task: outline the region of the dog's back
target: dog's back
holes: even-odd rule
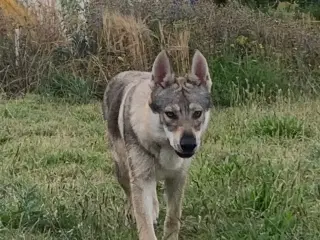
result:
[[[143,78],[139,78],[139,76],[147,74],[150,74],[147,72],[130,71],[126,71],[120,73],[115,76],[109,81],[105,90],[104,93],[102,105],[102,109],[104,120],[108,120],[108,113],[111,112],[110,114],[115,114],[115,111],[119,113],[119,108],[121,104],[121,101],[125,92],[126,87],[131,84],[136,83],[143,81]],[[117,105],[111,109],[115,110],[113,112],[109,107],[113,105],[114,104],[116,104]],[[136,77],[135,79],[131,77]]]
[[[149,80],[151,75],[149,72],[130,71],[126,71],[121,73],[117,75],[109,82],[104,94],[102,106],[103,118],[107,121],[108,125],[108,131],[111,136],[114,140],[121,138],[120,128],[124,127],[119,125],[119,117],[123,116],[123,106],[121,109],[121,105],[125,103],[125,97],[130,89],[132,87],[140,84]]]

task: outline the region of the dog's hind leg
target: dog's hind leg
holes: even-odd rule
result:
[[[132,204],[131,197],[130,183],[127,170],[120,168],[119,164],[115,162],[115,166],[116,174],[117,179],[120,185],[124,191],[126,196],[126,205],[124,209],[125,213],[125,225],[129,227],[130,225],[135,223],[135,218],[134,216]]]
[[[133,211],[132,203],[131,198],[131,192],[130,185],[129,174],[126,162],[127,160],[127,155],[124,149],[125,149],[124,145],[120,142],[114,142],[112,151],[112,155],[114,160],[116,177],[126,196],[126,205],[124,209],[125,211],[125,225],[128,226],[135,223],[135,219]]]

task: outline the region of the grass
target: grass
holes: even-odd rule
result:
[[[279,93],[283,95],[288,95],[288,89],[293,89],[296,93],[297,91],[292,87],[290,88],[291,79],[288,76],[288,74],[284,68],[280,69],[272,62],[251,57],[245,57],[241,58],[234,55],[226,55],[216,58],[209,58],[208,64],[209,66],[211,76],[215,77],[212,96],[216,105],[223,106],[230,106],[237,105],[240,103],[246,103],[251,100],[256,101],[260,99],[263,101],[269,101],[276,98]]]
[[[219,9],[210,2],[199,3],[193,8],[181,6],[177,9],[166,3],[158,5],[155,0],[135,1],[131,9],[127,8],[127,1],[105,1],[109,11],[103,11],[105,4],[93,0],[86,26],[79,20],[77,11],[67,11],[64,21],[68,36],[63,35],[56,17],[57,11],[44,6],[38,10],[44,13],[43,21],[33,28],[37,34],[32,40],[26,28],[22,33],[20,58],[16,67],[14,51],[13,24],[5,17],[0,19],[6,33],[0,40],[3,62],[0,67],[0,96],[18,96],[26,94],[25,99],[5,100],[0,106],[0,239],[137,239],[136,230],[124,227],[124,194],[115,179],[109,153],[104,138],[104,128],[100,105],[97,101],[109,79],[120,71],[131,69],[140,70],[150,70],[155,57],[162,48],[167,49],[177,72],[182,74],[188,67],[188,61],[195,48],[201,50],[208,59],[210,71],[215,79],[212,96],[216,106],[229,107],[215,110],[203,145],[192,166],[184,204],[181,234],[181,239],[320,239],[320,177],[320,136],[319,127],[320,101],[317,97],[319,90],[319,29],[310,23],[294,18],[292,14],[287,16],[267,15],[233,3]],[[165,210],[162,195],[159,191],[161,205],[160,220],[156,235],[161,236]],[[282,98],[299,98],[303,96],[313,96],[313,100],[301,99],[293,103]],[[87,43],[83,38],[84,31],[88,36]],[[316,7],[312,11],[316,19]],[[177,17],[173,11],[180,12]]]
[[[184,203],[181,235],[182,239],[320,239],[320,160],[320,136],[319,127],[320,100],[302,100],[296,103],[282,102],[267,106],[254,105],[214,110],[209,130],[205,137],[202,150],[193,161]],[[37,95],[28,95],[23,99],[9,100],[0,105],[0,239],[137,239],[136,230],[125,228],[123,210],[124,196],[114,177],[110,156],[104,141],[104,129],[99,102],[92,102],[88,104],[76,104]],[[165,210],[161,192],[158,193],[161,204],[160,223],[156,235],[161,236]]]
[[[60,98],[71,103],[81,103],[85,104],[90,102],[94,97],[94,91],[93,86],[94,84],[88,81],[70,74],[55,72],[48,77],[49,80],[38,90],[40,95],[44,95],[55,98]]]

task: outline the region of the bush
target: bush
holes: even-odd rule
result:
[[[222,106],[228,106],[246,102],[246,101],[256,99],[260,96],[260,99],[268,102],[276,96],[281,89],[284,95],[289,88],[291,79],[288,77],[288,73],[283,70],[278,68],[274,63],[266,61],[262,59],[258,59],[251,57],[240,58],[232,55],[225,55],[211,60],[210,61],[210,70],[213,77],[213,99],[216,104]]]
[[[67,101],[71,103],[89,103],[91,99],[95,98],[94,93],[93,83],[89,81],[79,77],[77,77],[71,74],[62,72],[62,73],[58,72],[54,72],[49,75],[47,80],[43,83],[39,89],[39,93],[48,96],[58,98],[62,98]]]
[[[316,19],[314,20],[320,21],[320,3],[318,2],[319,3],[314,3],[307,6],[304,10],[307,12],[311,13],[311,15]]]
[[[158,2],[152,0],[140,1],[132,0],[132,6],[128,7],[127,0],[94,0],[84,9],[72,5],[72,11],[67,11],[69,2],[64,0],[64,14],[59,16],[64,20],[63,28],[57,20],[58,13],[56,9],[48,9],[43,4],[39,9],[47,15],[35,26],[23,29],[21,41],[20,57],[16,60],[14,45],[13,26],[7,18],[0,18],[0,24],[8,32],[0,37],[0,55],[5,57],[0,64],[0,89],[15,95],[20,92],[43,91],[48,92],[47,86],[52,80],[51,89],[59,89],[67,84],[75,89],[68,93],[54,90],[54,95],[74,97],[85,94],[84,100],[94,95],[102,97],[107,80],[119,72],[132,69],[150,71],[156,54],[165,47],[171,57],[174,68],[178,74],[183,73],[189,68],[190,59],[195,49],[199,49],[208,58],[215,85],[213,97],[218,104],[225,105],[242,101],[250,97],[262,94],[265,99],[272,100],[279,89],[287,88],[289,83],[293,88],[306,93],[317,93],[320,88],[318,79],[320,60],[320,39],[319,28],[302,25],[302,21],[291,19],[282,19],[252,10],[235,2],[231,2],[222,8],[209,1],[201,1],[193,6],[183,3],[175,4],[170,0]],[[78,16],[83,9],[88,17],[87,23]],[[62,77],[52,76],[51,69],[56,69]],[[88,87],[83,83],[89,79]],[[71,83],[65,80],[71,78]],[[46,87],[41,86],[45,82]]]

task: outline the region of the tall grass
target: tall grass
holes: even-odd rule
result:
[[[40,6],[35,14],[43,14],[37,25],[23,28],[21,40],[20,56],[17,60],[14,53],[13,25],[5,15],[0,20],[5,32],[0,39],[0,54],[3,60],[0,64],[0,88],[9,96],[36,90],[47,91],[43,86],[49,86],[57,79],[72,75],[77,79],[88,81],[94,97],[100,97],[108,80],[118,72],[132,69],[150,71],[156,54],[162,49],[166,49],[172,59],[175,71],[180,74],[188,71],[191,54],[198,48],[209,60],[209,66],[214,80],[212,97],[218,105],[229,105],[235,102],[244,102],[254,94],[264,98],[268,102],[273,100],[278,92],[286,93],[289,87],[295,94],[317,94],[319,90],[320,58],[320,30],[316,25],[311,25],[293,17],[285,18],[275,14],[269,14],[256,11],[232,1],[221,8],[209,1],[202,1],[193,6],[184,3],[176,4],[168,0],[159,2],[151,0],[141,1],[132,1],[131,7],[126,0],[111,0],[105,1],[95,0],[83,9],[74,1],[62,1],[62,14],[56,9]],[[82,11],[87,18],[86,22],[78,16]],[[62,85],[69,80],[61,80]],[[58,74],[64,77],[54,78]]]

